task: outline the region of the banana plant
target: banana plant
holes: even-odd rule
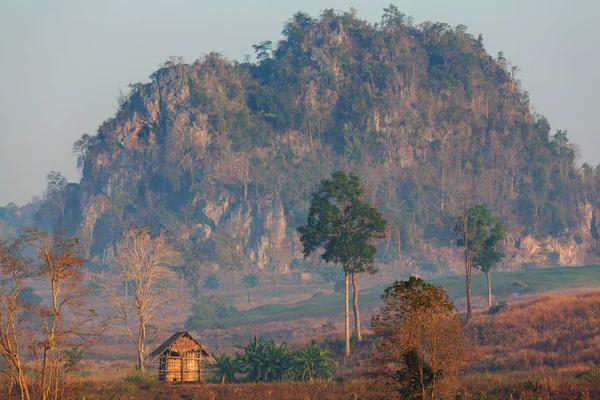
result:
[[[227,381],[232,383],[236,381],[235,374],[241,372],[240,367],[237,361],[237,358],[232,358],[224,354],[215,357],[215,362],[211,367],[214,371],[214,375],[215,379],[221,382],[221,385]]]
[[[277,380],[281,380],[292,377],[293,371],[293,365],[292,354],[287,347],[285,342],[278,346],[272,340],[266,341],[261,337],[255,339],[243,348],[243,354],[238,354],[237,359],[242,371],[247,374],[245,378],[249,381],[259,382],[260,381],[267,382]]]
[[[295,366],[297,375],[300,379],[312,382],[316,379],[321,380],[327,380],[331,378],[335,362],[327,349],[319,346],[315,340],[312,340],[309,344],[295,352],[293,355],[293,359]]]

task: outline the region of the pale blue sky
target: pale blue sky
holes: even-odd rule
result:
[[[252,45],[264,40],[278,40],[284,22],[300,9],[315,16],[324,8],[347,10],[352,6],[358,10],[359,17],[372,22],[378,21],[390,0],[263,0],[243,1],[169,0],[110,0],[96,1],[0,0],[0,206],[11,201],[22,204],[43,191],[46,173],[52,170],[62,171],[71,180],[79,180],[71,150],[72,144],[82,133],[93,133],[103,120],[113,115],[116,109],[116,96],[132,82],[143,81],[172,54],[182,56],[190,62],[211,51],[222,52],[227,58],[242,60],[244,55],[252,53]],[[596,92],[600,87],[600,37],[596,24],[600,17],[600,0],[565,0],[399,0],[394,3],[418,23],[428,20],[467,25],[469,32],[476,35],[482,32],[487,51],[495,56],[499,50],[523,71],[519,74],[536,110],[548,118],[554,129],[568,129],[570,140],[581,147],[582,162],[600,164],[600,98]]]

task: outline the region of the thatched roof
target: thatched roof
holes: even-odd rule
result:
[[[155,360],[166,352],[171,350],[171,348],[178,340],[182,338],[186,338],[193,341],[197,348],[205,358],[210,364],[214,364],[216,361],[208,352],[201,343],[197,340],[186,330],[181,330],[174,334],[161,345],[151,353],[150,352],[149,358],[153,361]]]

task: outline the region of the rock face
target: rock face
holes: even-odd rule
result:
[[[79,146],[83,176],[77,194],[80,206],[79,234],[88,246],[89,255],[98,259],[110,254],[122,229],[130,224],[147,224],[152,230],[167,229],[178,241],[191,262],[227,266],[232,263],[286,271],[292,259],[302,257],[295,228],[305,222],[312,191],[335,169],[354,170],[360,177],[368,197],[390,218],[390,235],[380,243],[379,263],[411,270],[432,262],[441,269],[460,269],[461,262],[451,229],[453,217],[464,205],[484,203],[504,222],[510,232],[505,244],[506,268],[516,268],[526,263],[573,265],[595,262],[600,220],[599,209],[588,200],[579,170],[574,167],[575,150],[561,130],[552,136],[548,122],[530,111],[527,93],[510,74],[504,57],[492,58],[485,52],[481,39],[439,23],[417,27],[401,24],[374,27],[350,14],[327,11],[315,19],[297,13],[285,26],[284,39],[273,52],[259,53],[259,64],[229,62],[215,53],[189,66],[174,59],[152,75],[149,83],[135,85],[116,115],[102,124],[95,136],[85,138]]]

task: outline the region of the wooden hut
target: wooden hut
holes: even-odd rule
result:
[[[206,360],[212,365],[215,361],[201,343],[194,338],[187,330],[182,330],[177,332],[149,355],[151,361],[159,361],[158,380],[168,382],[201,382],[203,379],[203,361]]]

